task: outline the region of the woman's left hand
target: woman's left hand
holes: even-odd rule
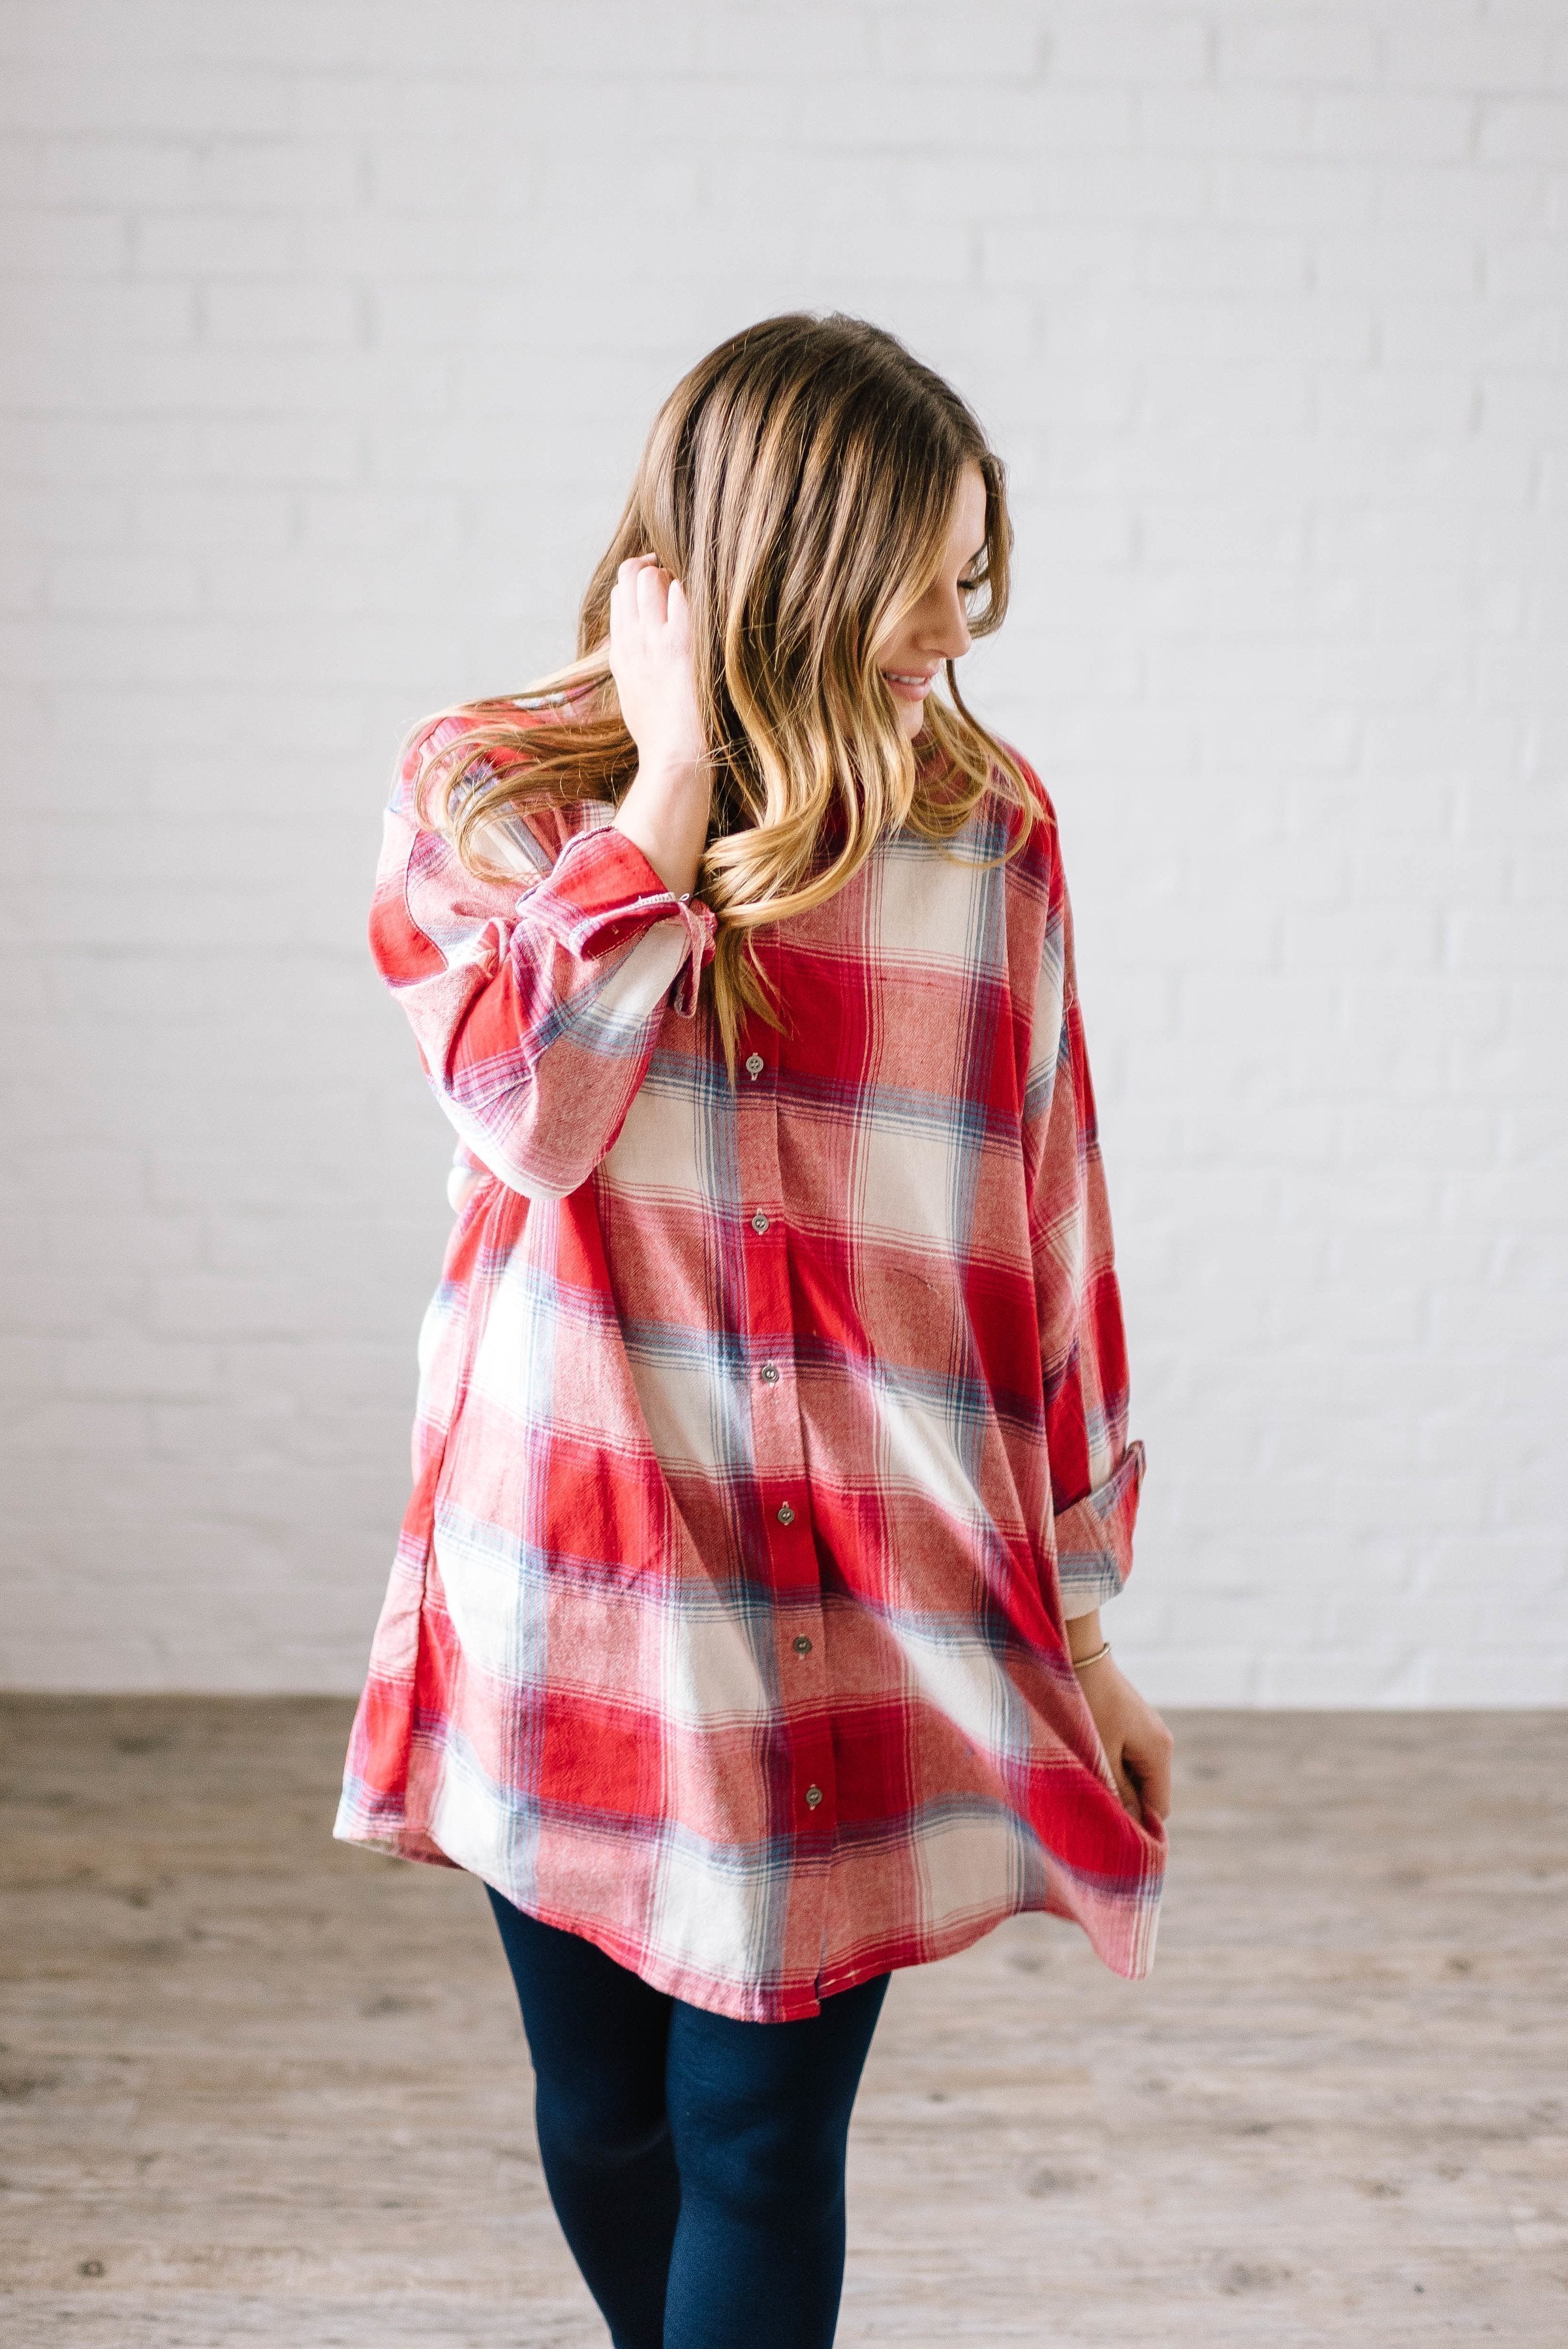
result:
[[[1078,1672],[1079,1683],[1092,1714],[1125,1807],[1141,1824],[1149,1814],[1162,1821],[1170,1815],[1173,1738],[1163,1720],[1124,1675],[1111,1654],[1106,1654]]]

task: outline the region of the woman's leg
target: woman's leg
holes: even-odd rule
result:
[[[836,2322],[845,2259],[845,2153],[851,2110],[888,1983],[885,1975],[826,1999],[817,2017],[778,2025],[740,2022],[675,2002],[670,2027],[666,2095],[680,2186],[680,2212],[666,2301],[665,2349],[829,2349]]]
[[[666,2047],[673,2000],[651,1989],[587,1940],[525,1916],[492,1889],[490,1896],[516,1987],[536,2079],[536,2126],[545,2180],[566,2240],[619,2349],[662,2349],[667,2278],[680,2197],[665,2106]]]

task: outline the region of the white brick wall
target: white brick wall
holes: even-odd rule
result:
[[[555,657],[657,397],[722,331],[786,304],[841,304],[891,324],[967,388],[1012,463],[1022,545],[1015,619],[976,664],[976,696],[1044,767],[1063,809],[1150,1466],[1139,1571],[1116,1633],[1159,1696],[1250,1702],[1559,1702],[1568,1697],[1563,1509],[1563,988],[1568,14],[1561,0],[1211,0],[1130,10],[1117,0],[739,5],[732,0],[12,0],[3,12],[5,611],[7,1476],[0,1678],[32,1685],[350,1688],[358,1671],[403,1496],[414,1329],[441,1246],[444,1135],[360,943],[386,771],[404,723],[446,697],[517,684]]]

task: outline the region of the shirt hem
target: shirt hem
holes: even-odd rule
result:
[[[418,1863],[437,1865],[473,1875],[533,1920],[584,1939],[653,1990],[700,2009],[745,2022],[779,2023],[810,2019],[820,2013],[822,2002],[877,1978],[954,1957],[988,1936],[1012,1915],[1052,1913],[1082,1930],[1102,1962],[1125,1980],[1143,1979],[1152,1965],[1160,1890],[1158,1879],[1117,1908],[1129,1911],[1124,1935],[1097,1933],[1049,1889],[1040,1898],[1019,1899],[961,1917],[912,1948],[907,1940],[873,1946],[831,1963],[809,1984],[777,1989],[752,1988],[649,1952],[604,1922],[521,1899],[484,1870],[455,1859],[405,1819],[370,1819],[340,1809],[335,1837]]]

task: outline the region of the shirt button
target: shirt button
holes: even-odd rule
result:
[[[780,1375],[777,1366],[770,1361],[762,1365],[759,1375],[763,1382],[771,1385],[777,1382]]]
[[[799,1656],[804,1657],[812,1651],[813,1642],[807,1635],[797,1635],[793,1643],[795,1653]]]
[[[770,1226],[770,1218],[759,1209],[751,1219],[753,1228],[759,1235],[765,1233]]]
[[[753,1082],[761,1074],[765,1064],[761,1055],[754,1052],[749,1056],[744,1064],[748,1075]]]
[[[805,1790],[805,1801],[808,1807],[814,1810],[818,1807],[824,1799],[822,1790],[816,1785],[812,1785]]]
[[[792,1506],[785,1502],[777,1510],[777,1521],[782,1525],[787,1526],[794,1523],[795,1515]]]

